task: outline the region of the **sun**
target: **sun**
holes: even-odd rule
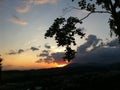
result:
[[[58,64],[57,68],[58,67],[63,67],[67,65],[68,64]]]

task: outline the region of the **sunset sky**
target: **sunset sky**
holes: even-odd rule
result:
[[[44,39],[44,35],[46,31],[51,25],[53,22],[55,18],[62,16],[68,18],[66,17],[72,16],[82,18],[89,13],[85,11],[74,10],[67,12],[71,9],[70,6],[77,6],[76,2],[72,3],[71,0],[0,0],[0,50],[0,54],[3,59],[2,66],[3,64],[3,70],[14,69],[35,69],[44,68],[59,67],[59,65],[67,63],[62,60],[64,48],[60,47],[58,48],[54,40],[54,39],[47,38],[49,39]],[[86,58],[86,63],[89,57],[91,57],[91,59],[95,58],[99,58],[95,55],[97,57],[92,57],[91,56],[92,53],[94,56],[94,51],[90,54],[85,54],[92,51],[104,49],[105,52],[112,49],[113,52],[109,53],[109,55],[114,53],[114,52],[118,51],[119,47],[118,49],[112,47],[116,45],[116,40],[110,41],[108,40],[111,40],[110,36],[108,20],[109,18],[109,14],[92,14],[92,15],[87,18],[87,19],[83,21],[83,24],[78,27],[83,27],[85,28],[84,32],[86,33],[86,36],[82,39],[76,36],[77,46],[73,48],[75,48],[79,53],[77,55],[75,62],[82,62],[82,64]],[[103,39],[104,42],[110,42],[105,45],[99,46]],[[118,52],[116,57],[120,56]],[[67,13],[65,14],[64,9]],[[69,6],[69,9],[65,9],[68,8]],[[101,53],[103,53],[102,50]],[[99,48],[97,49],[94,48]]]

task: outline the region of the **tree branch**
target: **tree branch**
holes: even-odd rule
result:
[[[79,20],[81,21],[85,19],[91,15],[91,14],[96,13],[107,13],[111,14],[111,12],[107,11],[94,11],[90,12],[84,17]],[[76,7],[72,6],[68,6],[70,7],[65,9],[71,9],[69,10],[67,11],[69,12],[74,9],[79,10],[81,10],[81,8]],[[68,12],[64,13],[61,17],[65,15],[65,14]]]
[[[111,12],[105,11],[94,11],[89,13],[84,17],[79,20],[81,21],[85,19],[91,15],[91,14],[96,13],[107,13],[111,14]]]

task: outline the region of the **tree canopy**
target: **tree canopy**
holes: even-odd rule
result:
[[[78,0],[80,1],[76,0],[72,0],[73,1],[71,2],[78,1],[78,7],[72,7],[73,9],[84,10],[88,11],[89,13],[85,16],[83,17],[85,18],[70,17],[66,19],[64,17],[56,18],[54,21],[54,22],[46,32],[45,34],[45,38],[50,37],[54,37],[59,48],[59,46],[65,46],[66,48],[65,52],[65,56],[63,58],[69,61],[73,59],[75,56],[76,51],[71,48],[72,45],[76,45],[75,38],[76,33],[78,35],[82,38],[84,37],[85,33],[81,32],[83,31],[82,28],[78,28],[77,29],[76,24],[82,24],[84,19],[88,18],[91,14],[96,13],[109,13],[110,15],[108,22],[110,27],[110,33],[111,31],[110,37],[114,33],[119,40],[120,40],[120,0]],[[97,9],[98,5],[100,7],[102,11],[98,10]]]

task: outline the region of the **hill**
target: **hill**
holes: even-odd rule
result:
[[[84,90],[92,89],[95,90],[100,90],[105,88],[109,89],[118,90],[120,89],[119,85],[120,77],[120,63],[108,65],[102,65],[86,64],[87,65],[74,64],[76,63],[72,64],[62,68],[41,69],[39,70],[27,70],[21,71],[17,70],[9,71],[3,71],[2,74],[2,79],[3,85],[1,85],[0,90],[57,90],[55,89],[60,90],[74,89],[79,90],[79,89]]]

